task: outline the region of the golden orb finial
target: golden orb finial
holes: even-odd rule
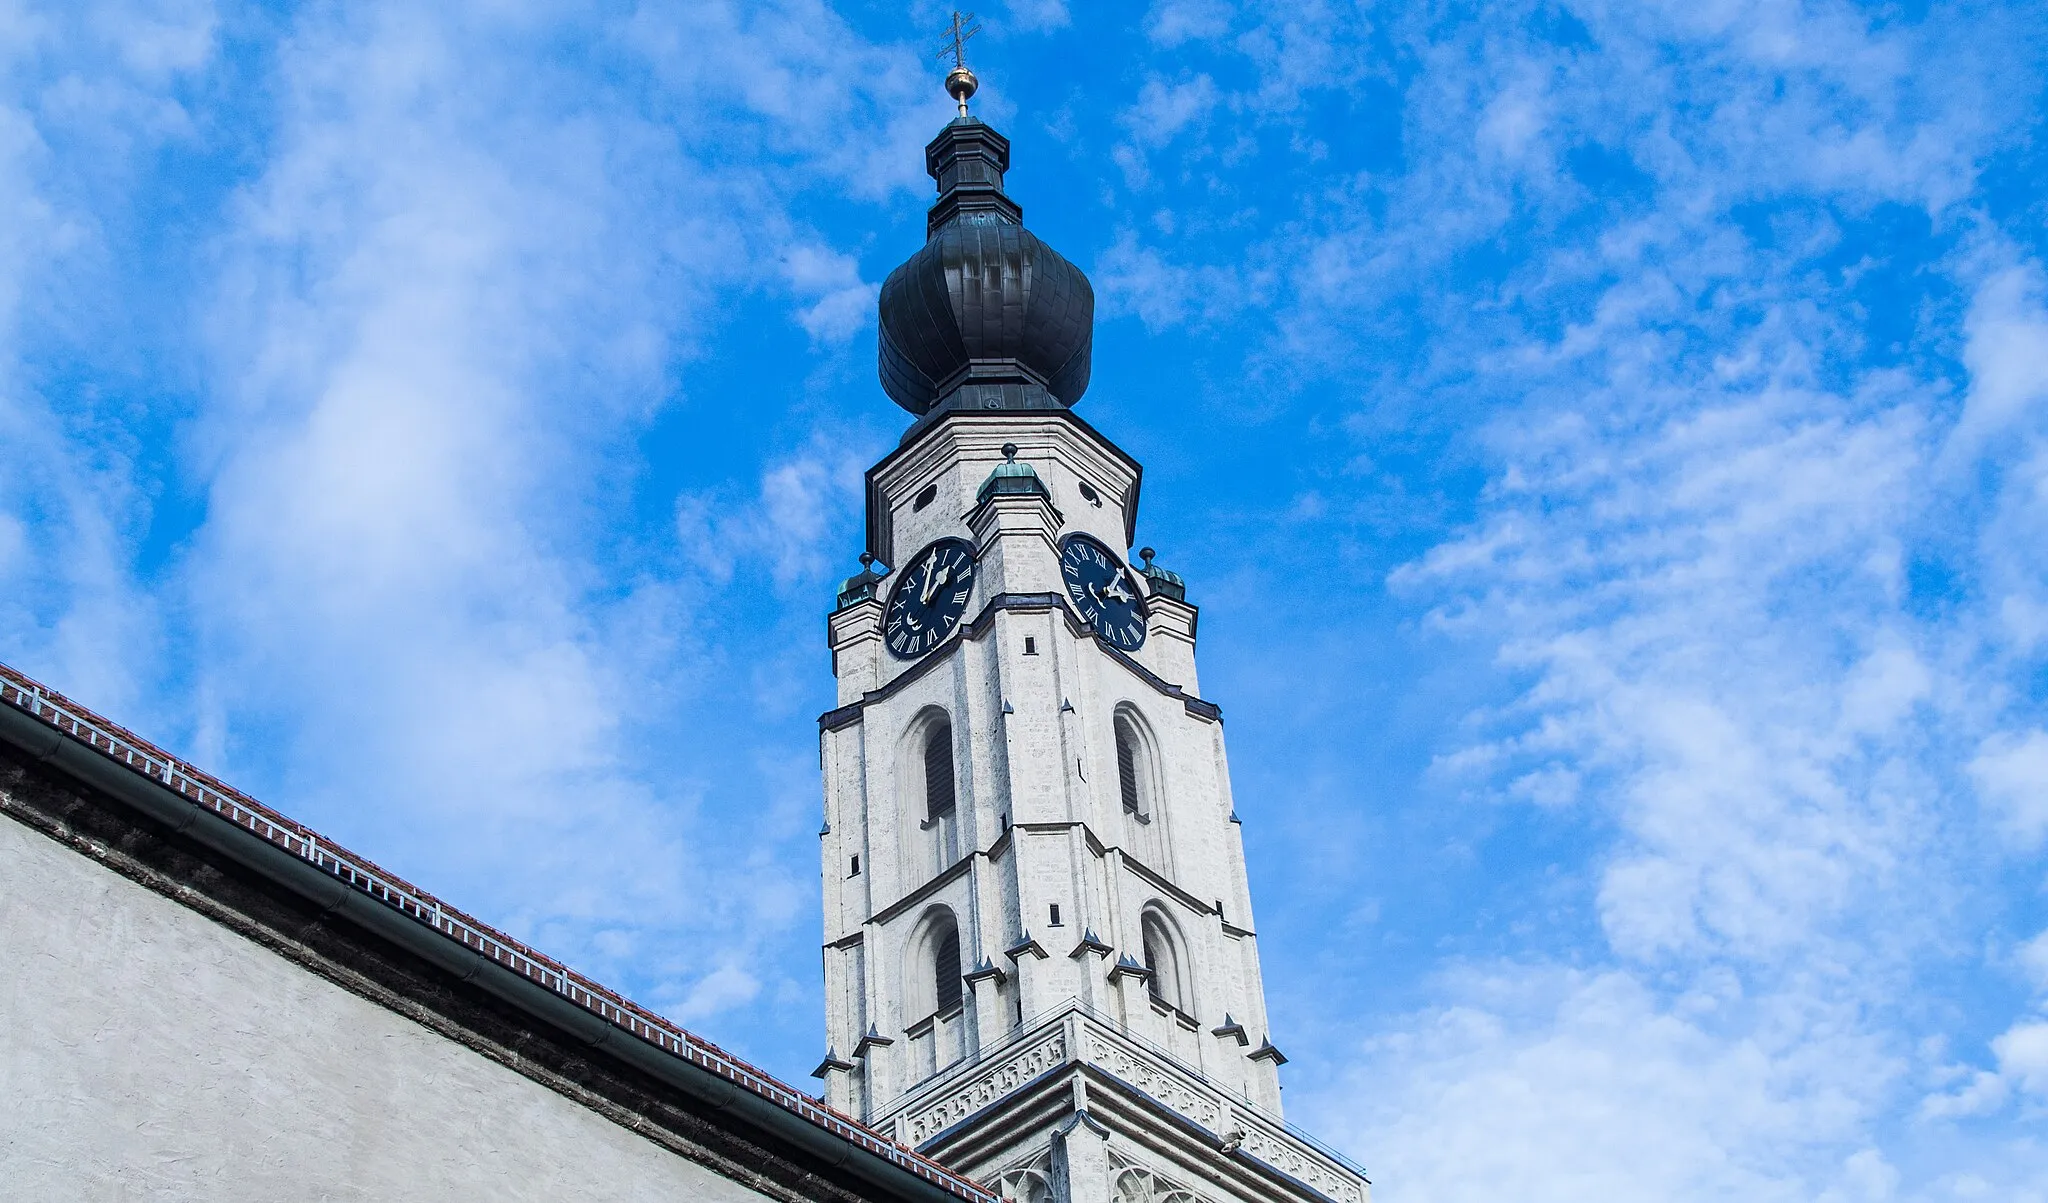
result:
[[[948,74],[945,83],[946,90],[958,103],[961,115],[967,115],[967,100],[975,93],[978,87],[978,80],[973,71],[963,65],[954,67]]]

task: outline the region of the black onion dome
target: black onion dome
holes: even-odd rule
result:
[[[1021,225],[1021,209],[1002,192],[1002,176],[1008,165],[1009,141],[975,118],[964,117],[949,124],[927,148],[927,168],[938,184],[940,197],[929,213],[927,244],[887,277],[879,298],[879,373],[885,392],[901,406],[920,416],[936,409],[1026,409],[1071,406],[1085,392],[1091,371],[1093,292],[1086,275]]]

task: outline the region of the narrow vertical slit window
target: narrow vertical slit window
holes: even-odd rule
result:
[[[1127,814],[1142,815],[1137,770],[1137,751],[1134,735],[1127,722],[1120,719],[1115,723],[1115,747],[1122,808]]]
[[[1060,909],[1058,904],[1051,904],[1049,910],[1049,925],[1056,927],[1061,926]]]
[[[861,864],[859,855],[853,855],[850,860],[850,877],[859,876],[861,872]]]
[[[1155,1000],[1165,1001],[1165,977],[1166,965],[1159,934],[1149,921],[1143,931],[1143,954],[1147,969],[1152,971],[1147,983],[1148,991]]]
[[[937,1010],[942,1015],[962,1005],[963,987],[959,938],[957,928],[949,928],[937,939],[934,955],[934,969]]]
[[[1024,640],[1024,655],[1036,655],[1037,651],[1035,641],[1035,637],[1027,636]]]
[[[927,818],[934,822],[952,815],[955,808],[955,781],[950,723],[937,723],[926,738],[924,752]]]

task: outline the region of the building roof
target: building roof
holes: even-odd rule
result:
[[[443,965],[464,965],[464,976],[558,1029],[570,1029],[592,1048],[601,1048],[700,1097],[723,1092],[715,1107],[743,1114],[747,1123],[770,1128],[805,1151],[885,1187],[922,1187],[892,1194],[998,1203],[995,1193],[860,1124],[716,1046],[465,913],[4,664],[0,664],[0,740],[135,807],[178,833],[188,834],[300,893],[323,887],[332,897],[329,908]]]
[[[1094,296],[1084,273],[1021,225],[1021,209],[1002,191],[1009,160],[1009,140],[976,118],[963,116],[946,126],[927,147],[927,167],[940,193],[928,216],[928,242],[887,277],[878,296],[878,372],[886,394],[906,409],[921,416],[936,409],[1052,409],[1073,405],[1087,389],[1091,370]]]

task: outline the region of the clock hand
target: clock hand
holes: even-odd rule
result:
[[[938,553],[935,548],[927,558],[924,567],[924,577],[919,594],[919,601],[921,605],[929,605],[934,584],[933,579]]]
[[[920,595],[921,604],[929,605],[933,594],[939,586],[951,579],[953,567],[949,564],[940,567],[935,571],[927,571],[926,579]]]

